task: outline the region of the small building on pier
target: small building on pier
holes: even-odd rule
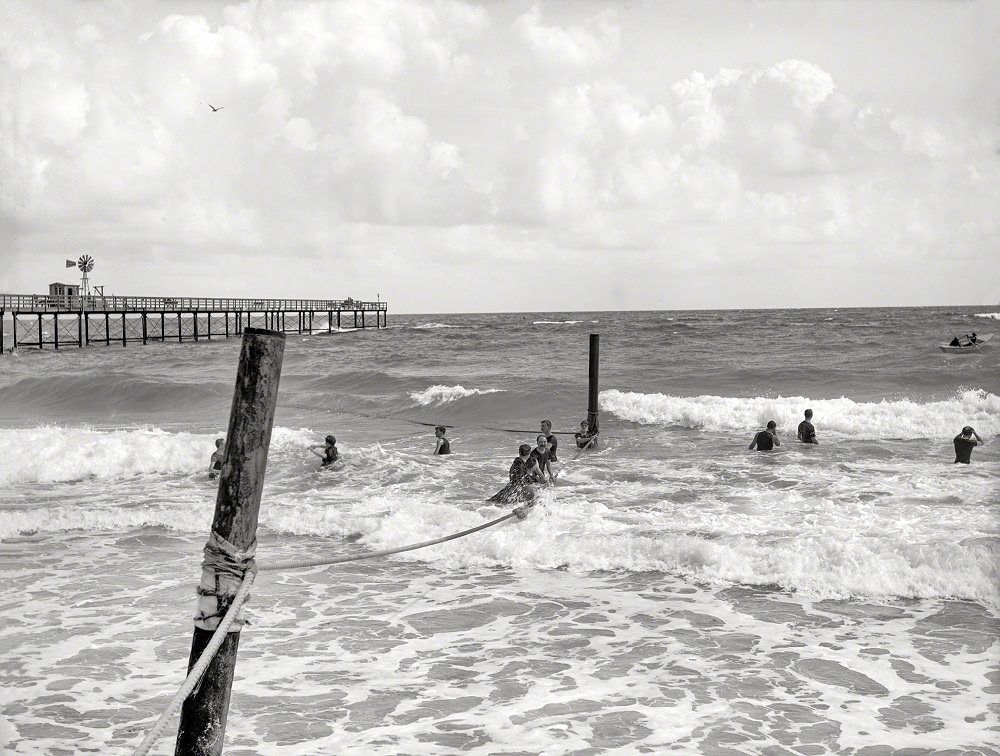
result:
[[[80,294],[80,284],[66,284],[57,282],[49,284],[49,301],[51,306],[68,308],[72,299],[78,298]]]

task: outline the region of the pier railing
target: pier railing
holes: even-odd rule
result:
[[[28,295],[0,294],[0,310],[26,312],[70,312],[89,311],[112,312],[193,312],[213,312],[349,311],[387,311],[387,303],[354,300],[350,298],[333,300],[293,299],[214,298],[106,296],[94,295],[84,296],[50,295],[42,294]]]

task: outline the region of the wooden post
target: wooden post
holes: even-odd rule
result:
[[[58,324],[58,313],[53,315],[53,325],[54,343],[54,347],[57,351],[59,347]]]
[[[142,322],[142,338],[143,346],[147,344],[148,331],[147,324],[147,312],[143,311],[141,314]]]
[[[126,347],[127,336],[126,327],[126,313],[122,312],[122,344],[123,348]]]
[[[193,338],[196,343],[198,339],[198,313],[196,310],[193,314]]]
[[[587,420],[589,431],[595,434],[599,429],[598,409],[599,357],[599,334],[590,334],[589,351],[589,375],[588,408]]]
[[[212,527],[213,535],[225,539],[239,554],[252,549],[255,543],[259,509],[278,391],[285,341],[283,334],[248,327],[244,334]],[[238,622],[234,624],[218,652],[208,667],[199,685],[183,704],[174,753],[195,756],[217,756],[222,753],[232,684],[240,636]],[[237,591],[240,580],[220,573],[203,563],[202,585],[227,587],[228,596],[219,597],[218,616],[196,621],[188,668],[195,664]],[[206,560],[210,549],[206,544]]]
[[[38,346],[40,350],[43,349],[43,330],[42,315],[38,313]]]
[[[5,349],[4,344],[4,311],[0,308],[0,354],[4,353]]]
[[[17,337],[17,319],[18,315],[17,311],[12,311],[12,348],[16,349],[18,344]]]
[[[341,328],[341,311],[339,308],[337,311],[337,327],[339,331]]]
[[[84,336],[84,340],[87,346],[89,346],[90,337],[89,336],[89,315],[85,313],[83,315]]]

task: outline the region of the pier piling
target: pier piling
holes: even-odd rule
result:
[[[285,334],[248,328],[244,334],[210,539],[206,545],[199,599],[199,613],[194,631],[188,669],[196,663],[222,617],[228,609],[245,573],[253,564],[259,508],[277,397],[285,342]],[[183,704],[175,747],[175,755],[216,756],[222,753],[233,678],[239,642],[241,622],[236,622],[205,672],[199,685]],[[206,614],[206,608],[214,609],[214,613]]]

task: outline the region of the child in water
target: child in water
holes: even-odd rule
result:
[[[322,460],[321,467],[329,467],[339,460],[339,453],[336,447],[336,438],[332,435],[325,436],[325,444],[321,445],[315,445],[308,448]]]
[[[433,454],[436,455],[443,455],[450,454],[450,442],[445,436],[446,428],[440,425],[435,427],[436,444]]]

